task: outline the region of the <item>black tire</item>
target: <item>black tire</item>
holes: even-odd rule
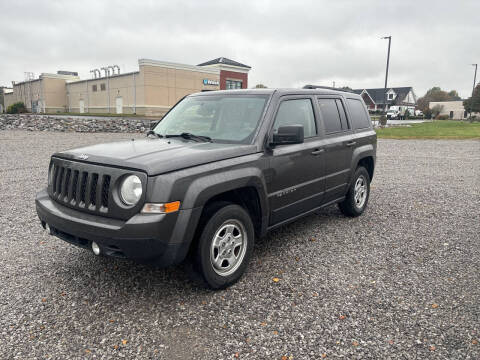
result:
[[[345,199],[345,200],[339,203],[339,207],[342,213],[347,216],[352,217],[356,217],[361,215],[365,210],[367,206],[369,198],[370,192],[370,177],[367,170],[363,166],[359,166],[356,170]],[[355,198],[355,187],[360,178],[365,182],[365,187],[366,193],[365,199],[359,203]]]
[[[254,244],[254,227],[249,214],[244,208],[238,205],[229,203],[212,204],[212,206],[206,212],[205,218],[203,220],[203,227],[196,243],[196,248],[193,254],[192,264],[194,273],[193,277],[196,281],[200,280],[204,286],[214,289],[223,289],[238,281],[245,271],[252,253]],[[217,238],[217,231],[219,236],[224,234],[221,243],[224,247],[212,245],[215,238]],[[243,239],[243,245],[232,244],[238,239],[241,232]],[[229,259],[221,257],[226,250],[226,255],[230,255]],[[228,230],[233,229],[231,233]]]

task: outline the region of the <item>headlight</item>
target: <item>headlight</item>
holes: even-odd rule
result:
[[[141,181],[139,177],[135,175],[128,175],[123,181],[120,188],[120,196],[122,201],[127,205],[134,205],[140,200],[142,193],[142,186]]]

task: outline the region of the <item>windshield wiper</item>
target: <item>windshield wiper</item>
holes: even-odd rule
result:
[[[205,142],[211,142],[212,140],[210,137],[206,136],[196,135],[191,133],[185,132],[180,133],[182,134],[166,135],[165,136],[166,138],[177,137],[181,137],[185,139],[198,141]]]
[[[151,135],[154,135],[159,138],[163,138],[163,136],[162,135],[157,133],[152,130],[149,130],[146,135],[147,137]]]

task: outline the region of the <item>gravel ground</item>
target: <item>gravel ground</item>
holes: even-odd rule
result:
[[[0,311],[0,358],[11,359],[131,358],[153,359],[312,359],[333,358],[366,359],[476,359],[480,358],[480,216],[480,141],[414,141],[380,140],[377,167],[368,210],[363,216],[354,219],[344,218],[334,206],[271,233],[257,243],[249,269],[240,282],[225,291],[213,292],[193,286],[182,268],[157,269],[124,261],[100,258],[45,234],[37,219],[34,206],[34,193],[46,184],[49,155],[57,150],[140,135],[2,131],[0,135]]]

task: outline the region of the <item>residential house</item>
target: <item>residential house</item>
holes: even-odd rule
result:
[[[396,87],[392,88],[387,88],[387,111],[392,106],[396,106],[415,107],[417,98],[412,87]],[[385,100],[384,96],[385,92],[385,88],[373,88],[371,89],[358,89],[352,90],[357,94],[361,95],[369,111],[383,110]]]

